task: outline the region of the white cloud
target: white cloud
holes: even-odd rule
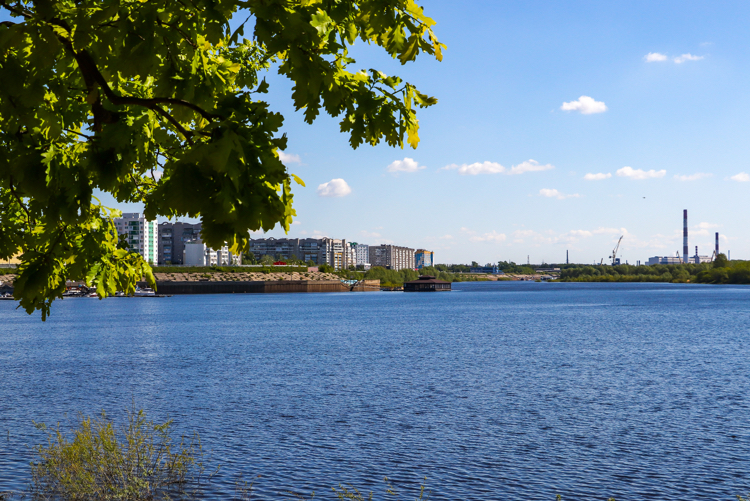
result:
[[[549,170],[554,169],[554,165],[548,164],[541,165],[536,161],[532,159],[523,162],[513,167],[506,173],[510,175],[522,174],[526,172],[535,172]]]
[[[508,169],[499,163],[486,161],[481,163],[465,164],[460,165],[451,164],[439,170],[457,170],[459,174],[464,175],[495,174],[517,175],[529,172],[536,172],[554,169],[554,166],[550,164],[540,164],[532,158]]]
[[[715,232],[708,230],[712,230],[720,226],[717,224],[705,222],[702,222],[692,228],[690,232],[690,236],[699,236],[697,235],[706,236],[711,235]]]
[[[317,192],[320,197],[342,197],[350,194],[352,190],[346,182],[342,178],[337,178],[318,186]]]
[[[512,235],[516,238],[521,238],[533,236],[536,234],[535,231],[531,230],[516,230]]]
[[[663,54],[656,52],[652,52],[647,54],[644,58],[646,62],[662,62],[667,60],[669,58],[664,54]]]
[[[562,200],[568,198],[578,198],[581,196],[578,194],[564,194],[560,192],[556,189],[545,189],[547,188],[539,190],[539,195],[544,197],[555,198]]]
[[[584,177],[583,179],[588,180],[602,180],[607,179],[612,177],[612,173],[587,173]]]
[[[492,232],[486,233],[482,235],[475,235],[470,238],[470,241],[475,242],[502,242],[506,240],[506,235],[501,233],[497,233],[494,229]]]
[[[652,170],[645,171],[641,169],[634,169],[628,166],[624,167],[616,171],[617,176],[629,178],[635,180],[642,180],[654,178],[660,178],[666,176],[666,170],[661,170],[657,171],[652,169]]]
[[[674,62],[678,64],[680,64],[686,61],[696,61],[704,59],[704,56],[696,56],[689,53],[687,53],[674,58]]]
[[[381,234],[376,232],[371,232],[364,230],[360,232],[363,238],[376,239],[381,238]]]
[[[453,235],[447,234],[440,237],[438,238],[445,240],[451,240],[455,237],[451,236]]]
[[[392,173],[405,172],[417,172],[418,170],[425,169],[425,166],[420,166],[417,161],[416,161],[411,158],[407,157],[402,160],[397,160],[392,163],[387,167],[387,171]]]
[[[608,109],[604,102],[597,101],[588,96],[581,96],[578,100],[569,102],[564,102],[560,109],[566,111],[579,111],[583,114],[593,114],[605,112]]]
[[[481,163],[465,164],[460,165],[454,164],[448,165],[440,170],[458,170],[458,174],[465,175],[492,174],[502,173],[506,171],[505,167],[498,163],[486,161]]]
[[[750,174],[743,172],[739,173],[729,178],[731,179],[738,182],[746,182],[750,181]]]
[[[301,164],[301,159],[299,155],[295,154],[290,154],[279,150],[278,152],[280,161],[286,165],[294,163]]]
[[[624,234],[628,231],[624,228],[612,228],[600,227],[593,231],[594,234]]]
[[[694,173],[696,174],[686,175],[675,175],[674,178],[680,181],[693,181],[702,179],[707,177],[711,177],[713,175],[709,173]]]
[[[575,237],[590,237],[594,234],[592,232],[585,230],[571,230],[569,233],[570,236]]]

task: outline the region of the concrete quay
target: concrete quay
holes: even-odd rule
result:
[[[364,292],[380,290],[380,280],[363,280],[352,286],[345,284],[338,280],[288,280],[266,281],[156,281],[156,292],[160,294],[174,295],[185,294],[221,294],[244,293],[267,293],[340,292]],[[143,288],[148,287],[147,282],[139,282],[138,285]]]

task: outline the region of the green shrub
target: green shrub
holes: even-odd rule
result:
[[[159,425],[147,419],[143,410],[129,410],[127,414],[125,424],[118,428],[103,412],[100,420],[82,416],[70,439],[58,427],[49,431],[44,424],[34,424],[47,433],[47,444],[35,447],[36,458],[31,465],[32,480],[30,488],[32,499],[56,499],[70,501],[96,500],[133,501],[158,499],[191,498],[197,494],[203,469],[200,441],[196,433],[189,441],[173,442],[170,420]]]

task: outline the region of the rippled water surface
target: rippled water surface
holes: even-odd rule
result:
[[[426,476],[432,499],[553,499],[558,492],[568,500],[727,499],[750,491],[750,287],[619,284],[454,283],[454,292],[431,294],[381,293],[183,296],[161,299],[71,299],[56,303],[46,324],[17,310],[12,302],[0,302],[0,490],[22,489],[28,478],[29,447],[43,438],[31,421],[71,423],[78,412],[118,415],[133,401],[157,420],[172,418],[180,432],[199,431],[212,462],[223,466],[206,494],[216,499],[233,495],[237,475],[259,476],[254,499],[265,499],[288,489],[326,499],[331,487],[341,482],[382,493],[382,477],[388,475],[402,492],[412,492]]]

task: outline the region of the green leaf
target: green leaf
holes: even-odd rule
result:
[[[304,187],[305,187],[305,184],[303,180],[296,175],[295,174],[291,174],[292,178],[294,179],[296,183]]]

